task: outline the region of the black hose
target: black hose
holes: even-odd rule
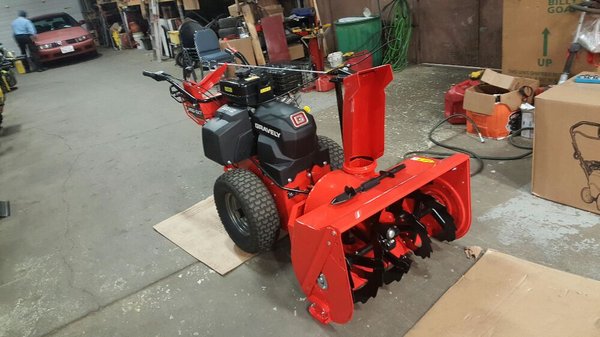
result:
[[[522,131],[528,130],[532,130],[535,128],[529,127],[525,127],[515,131],[508,136],[508,140],[511,145],[517,148],[528,150],[532,150],[534,148],[531,146],[527,146],[518,144],[514,142],[514,137],[519,136],[521,135]]]
[[[491,156],[486,156],[480,155],[470,150],[456,146],[448,145],[434,139],[433,135],[439,127],[451,119],[459,116],[465,118],[471,122],[475,130],[482,142],[483,142],[483,138],[476,124],[469,116],[455,114],[447,117],[436,124],[428,133],[428,139],[437,146],[451,150],[455,152],[466,154],[477,161],[478,167],[471,174],[472,177],[482,172],[484,167],[484,160],[505,161],[517,160],[525,158],[532,154],[531,148],[520,147],[513,143],[512,138],[513,134],[509,136],[509,143],[516,147],[531,150],[519,155],[503,157]],[[450,153],[435,151],[425,150],[423,151],[413,151],[409,152],[404,155],[405,158],[414,155],[422,154],[423,155],[430,155],[439,158],[447,158],[455,153]],[[514,132],[520,134],[521,131],[533,128],[524,128]]]

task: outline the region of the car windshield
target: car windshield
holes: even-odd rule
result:
[[[54,16],[37,19],[33,19],[33,23],[38,33],[40,33],[72,27],[78,25],[77,21],[69,15],[65,13],[61,13]]]

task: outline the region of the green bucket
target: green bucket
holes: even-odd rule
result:
[[[382,65],[383,55],[381,48],[381,42],[382,30],[380,17],[375,16],[373,17],[367,17],[345,18],[340,19],[334,22],[338,50],[344,53],[349,52],[358,52],[363,50],[367,50],[372,53],[373,59],[373,66]]]

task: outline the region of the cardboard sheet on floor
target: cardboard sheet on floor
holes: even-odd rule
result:
[[[494,251],[488,251],[456,284],[451,287],[405,336],[410,337],[438,336],[455,337],[476,337],[484,336],[503,337],[542,336],[546,337],[583,336],[600,336],[600,281],[589,279],[536,264]]]
[[[223,276],[255,255],[249,254],[242,251],[233,243],[225,231],[217,213],[214,202],[214,197],[210,197],[196,204],[188,209],[173,216],[165,220],[154,226],[154,229],[178,246]]]

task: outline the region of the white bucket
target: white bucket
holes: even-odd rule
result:
[[[138,49],[144,49],[143,41],[142,40],[144,36],[144,33],[142,32],[137,32],[132,34],[133,36],[134,41],[136,42],[137,48]]]
[[[331,67],[337,67],[342,65],[343,63],[343,54],[340,52],[335,52],[328,55],[327,59]]]

